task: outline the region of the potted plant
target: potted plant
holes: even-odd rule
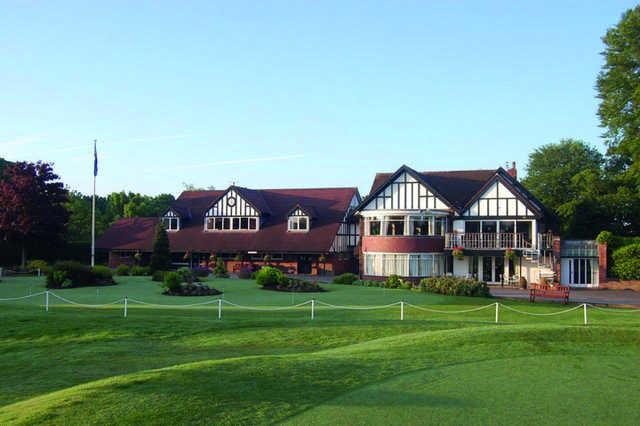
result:
[[[462,260],[464,257],[464,250],[463,248],[459,246],[455,246],[454,248],[453,246],[452,253],[453,257],[458,260]]]
[[[272,259],[270,255],[268,254],[266,254],[263,259],[263,260],[265,264],[266,265],[270,265],[271,259]]]
[[[505,256],[507,260],[512,260],[515,258],[516,254],[511,248],[507,248],[505,251]]]

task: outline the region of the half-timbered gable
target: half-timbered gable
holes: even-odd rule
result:
[[[205,231],[257,231],[260,226],[260,219],[262,212],[251,202],[241,192],[238,188],[232,187],[216,200],[205,213],[204,224]]]
[[[162,217],[162,221],[167,231],[179,231],[180,227],[181,218],[178,212],[171,208],[164,213]]]
[[[485,189],[477,196],[471,199],[461,215],[466,217],[530,217],[532,218],[541,215],[539,209],[528,200],[506,181],[497,176],[487,184]]]
[[[365,200],[365,204],[359,208],[363,211],[382,210],[446,210],[450,208],[450,204],[441,197],[420,178],[418,174],[402,168],[400,173],[394,178],[387,183],[382,185],[377,191]]]

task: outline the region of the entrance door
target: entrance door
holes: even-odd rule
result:
[[[493,274],[492,262],[493,258],[486,256],[482,258],[482,281],[484,281],[488,283],[493,281],[493,277],[492,272]]]
[[[312,270],[312,261],[307,257],[300,257],[297,263],[297,270],[298,274],[311,274]]]
[[[483,256],[482,259],[482,281],[492,284],[496,284],[500,283],[503,278],[505,266],[504,257],[498,256]]]

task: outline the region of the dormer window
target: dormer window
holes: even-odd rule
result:
[[[288,222],[288,231],[301,232],[305,232],[309,230],[309,220],[307,216],[290,216]]]
[[[177,217],[163,217],[163,222],[167,231],[178,231],[180,228],[180,219]]]
[[[176,212],[172,210],[168,210],[162,218],[162,221],[167,231],[178,231],[180,228],[180,216]]]

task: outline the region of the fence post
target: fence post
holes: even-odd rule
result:
[[[400,319],[401,321],[404,320],[404,301],[401,301],[400,304],[401,309],[400,314]]]
[[[496,302],[495,311],[495,323],[498,323],[499,321],[499,302]]]
[[[40,277],[41,275],[41,269],[39,268],[37,269],[37,273],[38,275],[36,276]]]
[[[315,317],[315,299],[312,299],[311,302],[311,319],[313,320]]]
[[[128,299],[126,295],[124,298],[124,316],[126,319],[127,315],[128,305]]]
[[[218,320],[221,320],[222,314],[222,299],[218,299]]]
[[[588,324],[587,309],[587,304],[585,303],[583,304],[584,318],[584,325],[586,325]]]
[[[45,311],[48,312],[49,310],[49,290],[45,291]]]

